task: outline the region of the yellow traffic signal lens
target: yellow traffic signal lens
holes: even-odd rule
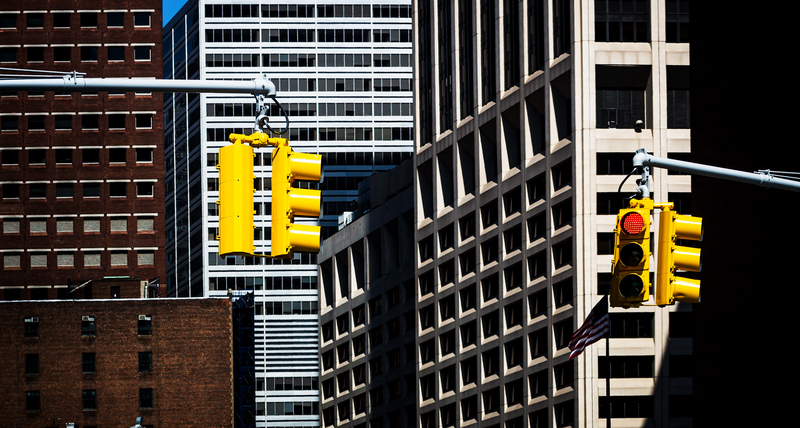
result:
[[[620,226],[624,234],[629,235],[637,235],[641,233],[645,228],[645,224],[642,215],[637,212],[629,212],[623,216],[620,222]]]

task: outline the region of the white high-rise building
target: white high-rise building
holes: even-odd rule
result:
[[[248,80],[262,73],[276,84],[279,102],[289,111],[291,123],[286,135],[295,151],[323,154],[324,182],[318,185],[323,194],[323,236],[327,236],[337,228],[337,218],[357,198],[359,180],[377,171],[390,168],[411,155],[413,144],[411,4],[408,0],[359,1],[347,4],[313,1],[290,4],[260,0],[192,0],[164,27],[164,79],[213,79]],[[255,99],[249,96],[217,94],[165,94],[165,141],[167,256],[167,291],[170,296],[191,297],[255,293],[256,427],[319,427],[317,288],[316,254],[296,254],[294,260],[281,262],[266,258],[218,257],[218,188],[217,153],[232,132],[251,134],[255,116]],[[270,208],[271,148],[256,149],[255,242],[257,254],[270,252]],[[284,118],[275,108],[270,115],[274,129],[284,129]]]

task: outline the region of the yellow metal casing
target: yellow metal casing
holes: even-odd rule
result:
[[[273,150],[272,163],[272,212],[271,257],[284,259],[292,258],[294,251],[307,252],[318,252],[320,248],[321,228],[317,226],[293,224],[294,216],[319,217],[321,210],[321,192],[317,190],[299,189],[291,187],[295,180],[319,181],[322,176],[322,155],[296,153],[287,145],[282,145]]]
[[[660,213],[656,278],[656,304],[660,306],[673,304],[677,301],[681,302],[696,303],[700,302],[700,280],[675,276],[676,269],[696,272],[700,272],[702,267],[700,249],[676,245],[677,239],[702,241],[703,233],[702,218],[678,214],[672,210],[672,204],[668,204]]]
[[[610,306],[615,307],[621,307],[625,308],[636,307],[649,300],[650,284],[650,278],[649,274],[651,253],[650,246],[650,236],[651,214],[653,207],[653,201],[649,199],[631,199],[629,208],[620,210],[616,219],[614,256],[612,263],[612,279],[610,295]]]
[[[219,149],[219,192],[220,196],[219,205],[219,255],[223,257],[232,255],[249,256],[254,254],[253,234],[254,224],[254,213],[253,209],[254,195],[254,152],[251,146],[237,142]]]

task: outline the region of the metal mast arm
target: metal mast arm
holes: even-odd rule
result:
[[[59,77],[36,77],[13,79],[0,79],[0,90],[9,91],[19,90],[40,91],[53,91],[61,93],[74,92],[155,92],[204,93],[237,93],[257,95],[264,95],[271,98],[276,97],[276,87],[271,81],[262,76],[249,81],[233,81],[221,80],[217,81],[199,80],[132,79],[124,78],[87,78],[77,72],[73,72]]]
[[[649,154],[643,148],[636,151],[633,160],[633,164],[635,168],[648,167],[656,167],[710,177],[723,179],[758,185],[764,187],[775,188],[797,192],[800,192],[800,182],[779,178],[772,175],[768,170],[751,173],[730,169],[671,159],[653,156]]]

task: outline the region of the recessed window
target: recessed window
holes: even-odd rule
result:
[[[38,375],[40,370],[39,358],[39,354],[25,354],[25,375]]]
[[[106,16],[107,16],[107,27],[111,28],[116,27],[124,27],[124,12],[108,12]]]
[[[81,57],[81,61],[86,62],[98,62],[98,46],[80,46]]]
[[[14,115],[4,115],[0,117],[0,130],[5,131],[17,131],[19,126],[19,120],[18,116]]]
[[[27,63],[38,62],[44,62],[44,47],[33,46],[35,47],[26,47],[27,57]]]
[[[18,219],[5,218],[3,221],[3,234],[20,234],[20,220]]]
[[[82,373],[96,373],[96,353],[82,353]]]
[[[92,27],[96,28],[98,20],[96,12],[80,12],[80,26],[83,28],[92,28]]]
[[[111,259],[111,267],[122,267],[127,266],[127,251],[112,251],[110,261]]]
[[[151,24],[151,12],[134,12],[134,26],[139,27],[149,27]]]
[[[99,148],[83,148],[82,151],[82,160],[84,164],[99,164],[99,155],[100,151]]]
[[[139,408],[153,408],[153,388],[140,388],[139,393]]]
[[[150,197],[154,196],[154,182],[137,182],[136,185],[137,193],[137,197]]]
[[[152,50],[151,46],[134,46],[134,59],[137,61],[147,61],[151,60],[151,50]]]
[[[127,232],[127,217],[110,217],[110,228],[111,232]]]
[[[42,199],[46,198],[47,192],[46,193],[47,185],[44,183],[32,183],[28,185],[29,189],[29,198],[34,199]]]
[[[56,198],[73,198],[74,194],[74,187],[73,183],[56,183]]]
[[[137,217],[137,232],[154,232],[154,217],[150,216],[144,216],[142,217]]]
[[[26,391],[26,411],[31,412],[41,411],[40,395],[40,391]]]
[[[139,372],[153,372],[153,359],[152,352],[139,352]]]
[[[56,160],[56,164],[72,164],[73,161],[72,156],[73,149],[69,148],[63,148],[57,149],[55,151]]]
[[[94,316],[82,316],[81,321],[81,336],[95,336],[96,331],[95,318]]]
[[[109,129],[114,130],[124,130],[126,127],[126,114],[108,114],[108,119]]]
[[[5,63],[9,62],[14,63],[12,62],[17,62],[17,47],[4,47],[0,49],[0,61]]]
[[[73,218],[56,218],[57,229],[57,233],[73,233],[74,229],[74,222]]]
[[[96,390],[83,390],[82,395],[83,409],[84,411],[89,410],[97,410],[97,397]]]
[[[45,130],[45,115],[27,115],[28,127],[28,131],[41,131]]]
[[[43,28],[44,24],[44,13],[26,13],[26,21],[28,29],[35,28]]]
[[[137,129],[152,129],[152,114],[135,114],[135,125]]]
[[[152,335],[152,317],[149,315],[138,315],[138,335]]]
[[[85,114],[81,116],[81,126],[83,130],[95,130],[99,129],[99,114]]]
[[[17,13],[0,13],[0,29],[15,29],[17,26]]]
[[[60,12],[56,13],[53,13],[53,18],[54,28],[70,28],[71,24],[70,20],[71,18],[71,13],[67,12]]]
[[[53,48],[54,56],[54,62],[71,62],[71,47],[65,46],[57,46]]]
[[[114,198],[125,197],[127,196],[127,182],[109,182],[109,191],[110,197]]]
[[[109,62],[118,61],[125,61],[125,46],[107,46],[108,60]]]
[[[136,148],[136,163],[153,163],[153,148]]]
[[[96,251],[92,252],[84,252],[84,267],[101,267],[101,253]]]
[[[44,165],[46,162],[46,153],[45,149],[33,149],[27,151],[28,157],[28,165]]]
[[[19,199],[20,195],[20,185],[17,183],[3,183],[2,185],[3,199]]]
[[[154,266],[154,252],[147,250],[141,250],[137,252],[138,266]]]
[[[100,183],[83,183],[83,198],[100,198]]]
[[[26,338],[39,338],[39,317],[29,317],[24,319],[24,334]]]
[[[4,165],[19,165],[19,155],[20,151],[15,149],[10,149],[8,150],[4,150],[0,151],[1,155],[0,156],[0,162]]]
[[[59,115],[55,115],[54,119],[55,125],[55,130],[72,130],[72,115],[64,114]]]
[[[126,163],[127,159],[126,158],[126,148],[108,148],[109,156],[109,163]]]
[[[83,225],[84,223],[84,233],[100,232],[100,217],[93,217],[91,218],[84,218]]]

